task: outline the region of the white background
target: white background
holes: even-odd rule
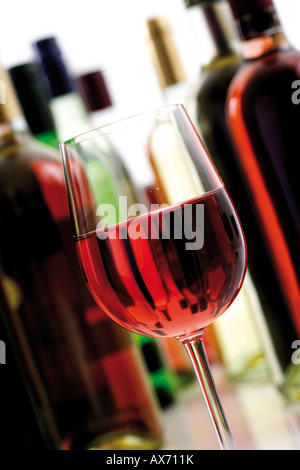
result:
[[[202,51],[194,37],[188,12],[183,0],[85,0],[81,1],[59,0],[42,1],[38,0],[12,0],[1,5],[0,44],[0,60],[6,68],[34,59],[32,45],[34,41],[50,35],[56,36],[70,69],[75,75],[99,68],[105,71],[114,101],[129,104],[133,101],[143,101],[150,90],[158,86],[156,78],[146,45],[143,26],[146,19],[154,16],[165,15],[169,20],[181,59],[188,78],[195,77],[198,72]],[[300,50],[300,0],[274,0],[281,18],[287,36],[293,46]]]

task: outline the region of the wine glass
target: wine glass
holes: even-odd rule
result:
[[[227,310],[239,292],[244,278],[246,266],[246,247],[243,233],[236,211],[226,190],[183,106],[171,105],[127,118],[72,138],[60,146],[77,250],[84,277],[91,294],[102,309],[116,322],[132,332],[157,338],[172,337],[182,342],[191,360],[205,399],[221,448],[231,450],[236,446],[211,375],[203,341],[205,328]]]

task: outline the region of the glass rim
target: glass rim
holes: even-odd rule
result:
[[[166,114],[179,109],[186,112],[183,104],[178,103],[174,104],[158,107],[147,110],[128,116],[89,130],[75,136],[65,141],[60,143],[60,148],[74,145],[79,144],[85,141],[91,140],[110,134],[114,132],[123,124],[122,128],[129,127],[132,122],[140,119],[142,123],[142,121],[158,115],[161,114]]]

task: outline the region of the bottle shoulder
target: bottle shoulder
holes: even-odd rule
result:
[[[12,142],[8,145],[0,149],[0,180],[1,190],[10,185],[11,189],[13,185],[22,185],[26,184],[26,179],[25,174],[31,167],[44,167],[46,162],[49,170],[49,166],[54,168],[61,167],[61,163],[58,150],[53,149],[48,145],[40,143],[30,136],[20,142],[16,141]]]
[[[287,89],[290,91],[293,81],[300,78],[300,53],[292,49],[288,50],[279,50],[265,55],[257,59],[253,60],[245,61],[234,76],[229,89],[228,96],[228,100],[232,98],[252,100],[255,95],[260,94],[262,90],[278,88],[278,92],[282,92]]]
[[[201,75],[199,82],[197,94],[197,98],[201,100],[207,100],[214,96],[222,94],[226,94],[229,85],[241,66],[241,60],[237,58],[236,60],[231,62],[225,63],[213,63],[209,64],[202,68]]]
[[[5,144],[0,147],[0,164],[4,165],[12,159],[35,160],[43,160],[48,159],[55,160],[59,160],[59,151],[55,148],[41,142],[29,135],[25,135],[20,138],[15,138]]]

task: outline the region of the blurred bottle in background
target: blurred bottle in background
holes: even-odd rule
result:
[[[295,154],[299,147],[298,135],[299,131],[300,107],[293,100],[293,86],[300,81],[300,54],[291,47],[286,38],[272,0],[228,0],[237,23],[242,45],[244,64],[233,80],[229,90],[227,105],[228,119],[231,133],[237,152],[239,162],[264,244],[262,250],[250,232],[248,243],[252,256],[249,260],[260,276],[262,292],[266,299],[266,318],[285,378],[280,385],[288,397],[300,400],[300,368],[291,362],[291,343],[300,336],[299,244],[300,225],[299,194]]]
[[[156,17],[146,21],[145,25],[146,29],[146,39],[153,65],[161,90],[161,95],[156,105],[161,106],[178,103],[187,104],[188,100],[188,84],[182,63],[178,52],[169,21],[166,17]],[[170,367],[177,371],[183,383],[187,383],[195,378],[192,369],[191,364],[181,343],[176,340],[169,339],[158,342]],[[149,158],[157,178],[157,185],[161,191],[167,187],[163,181],[165,178],[164,172],[169,173],[167,167],[158,169],[153,159]],[[210,337],[210,328],[209,328],[206,336],[207,350],[211,360],[216,359],[216,355],[213,351],[215,348]],[[157,204],[167,200],[166,195],[160,200],[157,191],[153,190],[147,193],[152,204]],[[170,197],[168,201],[172,205]],[[176,164],[174,159],[172,164]],[[178,171],[180,174],[180,167]]]
[[[165,358],[162,354],[159,345],[160,341],[158,341],[154,338],[133,334],[133,336],[142,351],[150,374],[151,380],[157,395],[161,408],[163,409],[168,407],[176,402],[176,393],[181,384],[177,375],[172,369],[166,366]]]
[[[153,391],[147,381],[145,365],[129,333],[119,327],[95,304],[84,283],[72,238],[72,228],[60,156],[57,151],[39,143],[31,137],[8,75],[0,67],[0,81],[5,84],[5,103],[0,104],[1,155],[0,160],[0,279],[1,283],[0,296],[1,312],[4,317],[24,370],[40,423],[49,433],[55,448],[64,449],[115,449],[157,448],[162,440],[159,412]]]
[[[76,80],[69,71],[55,37],[48,37],[34,43],[34,48],[46,83],[50,109],[53,117],[56,133],[61,142],[87,131],[93,128],[90,116],[79,89],[76,85]],[[108,136],[106,139],[101,139],[101,149],[99,142],[96,147],[92,142],[89,149],[90,153],[95,158],[89,158],[87,171],[92,175],[94,195],[98,204],[105,202],[113,205],[118,215],[118,194],[126,195],[129,206],[136,201],[135,193],[138,189],[132,184],[126,168],[120,163],[119,150],[112,146]],[[114,165],[113,172],[118,177],[113,180],[111,174],[112,165]]]
[[[212,156],[222,154],[222,158],[218,158],[218,169],[221,175],[230,169],[233,151],[233,145],[227,129],[224,105],[229,84],[239,67],[242,61],[240,50],[240,44],[230,9],[225,0],[185,0],[188,15],[198,48],[202,63],[194,98],[195,102],[198,130]]]
[[[195,108],[195,94],[194,89],[195,85],[191,78],[187,77],[175,38],[168,18],[164,16],[160,16],[149,19],[145,22],[146,38],[146,42],[150,55],[158,84],[161,92],[157,98],[155,106],[164,106],[178,103],[183,104],[195,126],[198,126]]]
[[[43,76],[37,63],[32,62],[17,65],[9,69],[10,75],[27,123],[30,130],[34,137],[43,143],[50,145],[58,149],[59,143],[56,133],[53,117],[49,105],[48,98],[46,94],[45,85],[43,87]]]
[[[76,83],[75,79],[69,72],[56,39],[55,37],[48,37],[35,42],[33,46],[36,54],[36,59],[40,66],[44,79],[49,99],[49,103],[58,137],[61,142],[89,130],[93,127],[90,118],[88,111]]]
[[[196,127],[232,198],[240,213],[242,207],[242,214],[248,214],[244,205],[238,205],[243,194],[242,184],[236,161],[233,144],[226,124],[225,106],[227,91],[230,83],[242,61],[239,49],[239,43],[230,9],[224,0],[186,0],[187,11],[199,42],[199,55],[203,55],[198,85],[194,97],[197,123]],[[251,380],[264,379],[268,377],[268,371],[257,323],[260,329],[263,322],[260,302],[248,270],[241,292],[224,316],[216,321],[213,326],[220,346],[222,360],[225,366],[229,377],[233,380]]]

